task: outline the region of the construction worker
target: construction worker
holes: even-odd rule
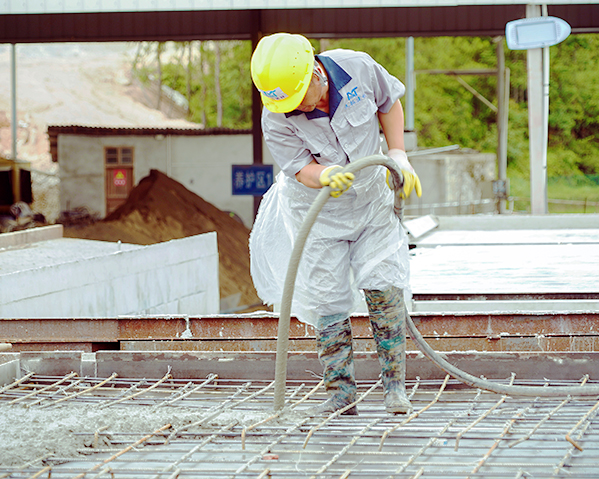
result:
[[[262,126],[266,144],[281,171],[262,201],[250,237],[251,272],[258,294],[266,304],[280,303],[289,259],[295,235],[321,187],[330,185],[332,198],[324,205],[307,239],[298,271],[291,310],[298,319],[315,327],[318,353],[324,370],[324,380],[329,399],[309,411],[311,415],[331,413],[355,402],[356,394],[350,315],[365,300],[360,291],[364,292],[381,367],[386,411],[390,413],[408,413],[412,408],[405,391],[405,311],[404,292],[409,290],[408,241],[393,210],[393,195],[386,168],[379,166],[364,168],[355,174],[343,173],[342,167],[348,163],[381,152],[380,122],[388,147],[388,156],[396,161],[404,176],[403,196],[407,198],[414,189],[421,196],[420,182],[405,153],[403,111],[399,98],[406,92],[403,84],[365,53],[338,49],[315,55],[310,42],[301,35],[278,33],[261,38],[251,58],[251,77],[263,101]],[[347,409],[344,414],[358,414],[355,406]]]

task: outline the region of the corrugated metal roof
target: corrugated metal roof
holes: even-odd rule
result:
[[[51,0],[24,1],[20,0],[5,0],[0,2],[0,14],[96,13],[101,12],[139,12],[215,10],[279,9],[359,8],[404,7],[448,7],[476,5],[525,5],[532,2],[524,0],[370,0],[266,0],[146,0],[122,0],[118,1],[110,0]],[[591,0],[543,0],[543,4],[553,5],[584,4],[592,4],[597,2]]]
[[[48,135],[53,136],[60,134],[83,135],[97,136],[130,135],[138,136],[155,135],[214,135],[251,134],[251,129],[212,128],[207,129],[200,126],[196,127],[191,126],[187,127],[175,127],[143,125],[131,127],[117,126],[81,125],[48,125]]]
[[[297,1],[237,1],[221,2],[211,1],[115,2],[66,2],[18,2],[11,0],[0,1],[0,43],[155,41],[179,41],[200,40],[255,39],[262,35],[283,31],[302,34],[315,38],[356,38],[414,36],[491,36],[504,35],[506,23],[525,16],[525,1],[472,1],[426,0],[418,1],[362,0],[357,2]],[[561,18],[570,24],[573,33],[586,33],[599,32],[599,4],[585,0],[548,1],[548,14]]]
[[[199,126],[194,128],[193,126],[185,127],[143,126],[130,127],[114,126],[72,125],[49,125],[47,131],[49,139],[51,157],[53,162],[58,162],[58,135],[113,136],[154,136],[158,135],[173,136],[225,135],[252,134],[252,129],[243,129],[215,128],[206,129]]]

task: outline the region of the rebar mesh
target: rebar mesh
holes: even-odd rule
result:
[[[415,411],[410,415],[388,415],[384,410],[380,382],[359,383],[359,416],[307,417],[303,411],[326,397],[321,383],[287,382],[285,409],[273,412],[273,382],[221,380],[215,375],[193,381],[173,379],[168,371],[159,379],[130,380],[113,375],[105,378],[81,378],[73,374],[62,377],[33,375],[0,389],[0,411],[5,433],[13,416],[47,423],[38,437],[73,442],[74,448],[63,457],[45,446],[31,444],[29,455],[7,455],[19,433],[34,425],[23,422],[15,428],[13,440],[1,441],[0,478],[195,478],[440,478],[599,477],[599,440],[596,398],[513,398],[468,388],[453,380],[408,382],[407,387]],[[69,413],[80,416],[67,437],[56,433],[56,422]],[[515,384],[544,386],[544,382],[519,380],[514,377],[504,380]],[[573,385],[577,382],[559,381],[550,385]],[[126,422],[136,416],[135,428]],[[86,423],[86,418],[97,420],[92,424]]]

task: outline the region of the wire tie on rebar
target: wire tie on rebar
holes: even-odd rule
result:
[[[449,428],[460,418],[457,417],[452,418],[435,437],[430,438],[428,442],[419,450],[415,454],[410,457],[408,461],[397,469],[388,479],[391,479],[395,476],[401,473],[415,461],[419,457],[432,445],[436,442],[436,440],[446,433]]]
[[[279,436],[272,442],[266,446],[261,450],[250,460],[245,464],[236,470],[232,477],[235,477],[240,474],[253,464],[263,457],[265,454],[269,453],[272,448],[276,445],[282,441],[290,434],[304,425],[311,418],[307,417],[296,424],[288,428],[285,433]]]
[[[384,443],[389,434],[393,432],[414,419],[434,405],[438,401],[446,386],[451,376],[447,374],[441,386],[434,399],[426,406],[420,410],[413,413],[406,419],[399,424],[385,431],[381,438],[378,450],[381,451]]]
[[[573,439],[572,439],[570,435],[584,422],[593,414],[596,412],[599,407],[599,400],[578,422],[565,436],[566,440],[569,442],[580,451],[583,451],[583,448]]]
[[[360,438],[376,425],[386,419],[383,417],[379,417],[372,421],[363,428],[352,438],[350,442],[346,445],[334,456],[325,464],[310,477],[310,479],[316,479],[319,475],[323,473],[333,464],[349,450]]]
[[[48,477],[50,477],[52,466],[47,466],[45,467],[33,475],[28,478],[29,479],[36,479],[46,472],[48,472]]]
[[[572,396],[567,396],[567,398],[565,399],[542,419],[538,422],[536,426],[523,437],[507,446],[511,448],[527,440],[548,420],[558,411],[563,407],[572,400]],[[588,374],[583,376],[580,386],[583,387],[589,378]]]
[[[96,430],[95,434],[94,432],[94,437],[92,445],[93,448],[97,448],[99,439],[99,434],[105,430],[108,429],[109,426],[103,426]]]
[[[243,428],[241,435],[242,446],[242,450],[245,450],[245,445],[246,433],[257,427],[277,418],[283,414],[287,409],[283,408],[274,413],[274,414],[260,421],[249,426]],[[286,402],[287,405],[300,391],[305,385],[304,383],[299,385]],[[293,407],[297,406],[301,401],[296,404]]]
[[[116,453],[112,456],[106,459],[101,463],[97,464],[87,471],[80,474],[74,477],[73,479],[80,479],[84,478],[87,474],[93,472],[102,466],[116,459],[130,450],[135,448],[148,440],[152,437],[158,434],[167,429],[171,428],[171,424],[166,424],[152,433],[145,436],[129,446]]]
[[[324,379],[321,378],[320,382],[301,399],[295,404],[290,407],[295,408],[310,398],[324,383]]]
[[[518,473],[517,474],[514,479],[519,479],[525,477],[532,477],[530,474],[522,469],[519,469]]]
[[[179,475],[181,473],[181,469],[177,468],[167,479],[176,479]]]
[[[416,474],[410,477],[410,479],[417,479],[421,477],[424,472],[424,468],[422,466],[422,468],[418,470]]]
[[[56,395],[65,394],[67,390],[77,385],[82,382],[85,378],[81,378],[74,381],[67,385],[63,386],[59,388],[55,395],[51,394],[47,397],[42,397],[27,404],[23,404],[25,408],[29,408],[38,404],[48,399],[48,400],[52,398]]]
[[[48,453],[27,463],[17,468],[12,472],[6,473],[0,475],[0,479],[4,479],[8,478],[15,473],[22,470],[26,469],[39,462],[42,462],[55,454],[53,453]]]
[[[517,415],[507,422],[502,432],[498,438],[496,438],[493,444],[470,473],[471,474],[476,474],[499,445],[503,437],[505,437],[509,432],[512,426],[517,420],[520,417],[531,407],[527,406],[527,407],[522,409]],[[470,479],[470,475],[465,478]]]
[[[274,386],[275,382],[273,380],[269,385],[234,404],[230,406],[228,405],[237,395],[241,394],[251,386],[251,382],[247,382],[241,387],[238,390],[234,395],[225,402],[210,409],[206,415],[194,423],[183,426],[171,433],[166,439],[165,444],[169,443],[172,437],[176,436],[180,432],[186,429],[200,425],[205,422],[210,420],[219,415],[225,410],[231,409],[238,406],[251,399],[263,393]]]
[[[382,383],[382,379],[381,378],[370,388],[364,393],[355,401],[336,411],[324,420],[319,424],[313,427],[309,432],[304,443],[303,448],[305,449],[309,440],[315,432],[328,422],[341,415],[346,411],[350,409],[358,404],[364,400],[364,398],[380,385]]]
[[[203,382],[196,387],[186,392],[183,390],[179,391],[175,397],[166,401],[165,401],[158,405],[159,407],[169,405],[186,397],[196,392],[202,388],[206,385],[215,380],[215,386],[218,378],[218,374],[210,373],[207,377]],[[187,385],[184,387],[186,388],[189,386]],[[190,382],[189,384],[194,384]]]
[[[558,465],[554,469],[554,476],[558,474],[560,470],[564,467],[567,461],[572,455],[573,451],[576,449],[573,445],[566,453]],[[577,439],[580,440],[584,435],[587,429],[590,427],[591,423],[592,422],[588,421],[583,426],[579,432]],[[571,475],[570,471],[564,470],[563,472],[567,474],[567,475]]]
[[[459,442],[462,436],[471,429],[487,417],[504,402],[508,397],[507,395],[503,395],[501,399],[493,406],[484,413],[467,427],[461,431],[456,435],[456,440],[454,450],[457,451],[459,447]],[[516,375],[512,371],[509,386],[513,385]]]
[[[102,409],[114,405],[118,404],[125,401],[139,396],[149,391],[154,389],[172,377],[170,373],[172,367],[169,365],[166,373],[161,379],[151,386],[128,396],[103,404],[98,408]]]
[[[18,385],[27,380],[35,374],[34,372],[31,372],[26,375],[10,384],[7,385],[0,389],[0,394],[1,394],[10,389]]]
[[[114,473],[111,468],[110,466],[106,466],[105,468],[100,471],[94,476],[90,479],[97,479],[104,475],[106,473],[110,473],[113,479],[114,477]]]
[[[223,433],[231,429],[239,423],[239,420],[234,420],[228,424],[229,425],[224,426],[215,433],[210,435],[201,442],[195,446],[180,458],[178,460],[164,468],[161,472],[155,475],[152,479],[160,479],[163,473],[167,473],[173,468],[175,468],[174,474],[169,477],[176,477],[180,474],[181,470],[177,466],[181,464],[206,445],[213,441],[214,439],[218,437]]]
[[[257,475],[257,479],[262,479],[270,475],[270,468],[266,468],[258,477]]]
[[[59,403],[88,393],[94,390],[99,388],[113,379],[118,376],[117,373],[113,373],[110,377],[102,381],[96,385],[85,389],[82,391],[77,392],[65,397],[55,401],[47,405],[41,406],[39,407],[43,408],[55,405]]]
[[[409,396],[410,399],[415,395],[419,387],[421,378],[418,376],[417,375],[415,379],[416,381],[413,387]]]
[[[35,395],[38,395],[61,384],[66,381],[75,376],[77,376],[77,372],[71,372],[70,374],[64,377],[58,381],[41,389],[32,392],[22,397],[13,400],[6,404],[11,405],[29,398]]]

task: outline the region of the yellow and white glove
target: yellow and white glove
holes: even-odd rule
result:
[[[387,156],[394,160],[404,176],[404,182],[402,190],[400,193],[401,198],[405,199],[409,197],[413,190],[415,190],[418,197],[421,197],[422,189],[420,181],[418,176],[414,170],[407,157],[406,152],[400,149],[390,149]],[[390,189],[395,189],[393,182],[393,177],[387,169],[387,183]]]
[[[352,186],[355,177],[353,173],[347,172],[342,172],[342,167],[337,165],[338,166],[331,166],[324,169],[321,173],[319,179],[321,185],[331,187],[331,191],[330,195],[334,197],[338,197],[346,191]]]

